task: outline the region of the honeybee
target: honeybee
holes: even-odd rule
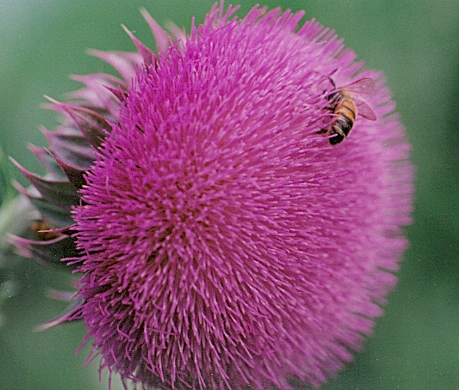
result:
[[[357,115],[359,115],[369,120],[376,121],[376,116],[373,111],[365,102],[373,93],[375,88],[375,84],[373,80],[369,78],[362,78],[362,79],[338,89],[326,97],[330,102],[326,109],[332,112],[335,117],[334,121],[326,128],[319,131],[318,134],[335,135],[329,138],[330,145],[335,145],[343,141],[348,136],[354,125]],[[330,81],[336,90],[336,85],[330,77]]]

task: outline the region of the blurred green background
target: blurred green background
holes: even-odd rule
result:
[[[402,264],[398,288],[390,295],[386,315],[378,320],[374,336],[368,339],[364,349],[339,377],[329,381],[324,389],[459,389],[459,49],[459,2],[455,0],[371,1],[355,0],[341,1],[271,0],[265,2],[267,6],[307,10],[306,19],[314,17],[323,25],[333,28],[370,68],[380,69],[385,72],[413,147],[412,160],[417,167],[414,224],[405,230],[412,243]],[[60,99],[80,85],[68,79],[68,75],[112,71],[108,65],[85,54],[87,47],[108,50],[134,50],[134,46],[120,27],[122,22],[145,43],[153,47],[153,39],[138,10],[144,5],[158,22],[163,23],[169,19],[189,30],[192,15],[201,23],[213,0],[171,0],[167,2],[130,0],[0,0],[0,145],[3,150],[2,170],[25,184],[17,170],[4,159],[10,154],[28,169],[40,172],[33,155],[25,148],[27,142],[42,146],[47,144],[39,129],[40,124],[51,129],[57,124],[55,113],[40,109],[44,94]],[[16,390],[107,389],[107,378],[99,382],[96,363],[83,368],[89,348],[74,356],[84,334],[83,324],[71,324],[40,333],[32,333],[34,326],[58,314],[65,305],[46,298],[47,287],[69,289],[74,281],[62,272],[44,270],[31,261],[12,258],[0,276],[15,283],[0,285],[0,389]],[[256,2],[243,0],[239,16],[248,11]],[[2,198],[10,196],[0,178]]]

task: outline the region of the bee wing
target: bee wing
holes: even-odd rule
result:
[[[367,100],[374,93],[376,85],[373,79],[367,78],[363,78],[342,88],[353,95],[357,95],[363,100]]]
[[[358,115],[359,115],[367,119],[373,121],[377,119],[376,115],[372,109],[364,102],[358,99],[354,98],[353,99],[353,100],[358,110]]]

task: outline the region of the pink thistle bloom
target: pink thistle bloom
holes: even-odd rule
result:
[[[76,78],[86,85],[68,104],[54,101],[51,107],[68,118],[53,132],[46,131],[54,161],[41,149],[33,149],[50,173],[45,180],[21,168],[41,195],[24,191],[56,230],[38,242],[15,237],[17,246],[45,262],[65,261],[82,274],[72,305],[62,317],[43,326],[83,318],[95,353],[102,355],[101,367],[120,374],[124,381],[140,382],[144,388],[203,389],[291,388],[289,380],[296,377],[317,387],[342,368],[362,346],[396,281],[395,272],[407,243],[400,228],[411,221],[412,168],[408,161],[409,145],[381,73],[367,70],[332,32],[312,20],[298,26],[302,14],[255,7],[241,20],[234,17],[235,8],[223,9],[223,3],[209,12],[204,23],[186,35],[174,27],[170,36],[143,11],[157,41],[158,53],[154,53],[129,33],[139,53],[92,52],[116,68],[121,78],[100,74]],[[342,142],[332,146],[333,134],[327,129],[344,115],[330,100],[342,87],[363,79],[374,79],[374,88],[365,103],[377,118],[373,121],[357,113],[351,135]],[[359,107],[351,96],[346,103]]]

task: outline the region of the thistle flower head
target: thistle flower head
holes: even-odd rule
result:
[[[192,28],[188,37],[178,30],[169,36],[144,12],[158,43],[156,55],[129,33],[138,49],[138,54],[92,52],[118,69],[121,80],[104,74],[77,78],[87,86],[73,96],[79,100],[63,104],[53,101],[53,107],[67,118],[62,127],[47,134],[54,160],[35,150],[53,177],[44,180],[22,169],[41,195],[29,195],[40,210],[58,229],[59,237],[39,243],[17,238],[17,244],[44,260],[55,261],[55,245],[67,240],[58,257],[81,273],[77,305],[57,322],[83,318],[94,350],[102,356],[102,366],[146,387],[238,389],[290,388],[289,380],[295,376],[316,386],[343,367],[371,331],[389,290],[394,286],[396,266],[406,245],[400,227],[408,223],[411,198],[411,167],[406,160],[409,148],[381,73],[367,70],[332,32],[312,20],[298,27],[302,14],[255,7],[243,19],[237,19],[231,7],[225,12],[222,6],[213,8],[202,25]],[[378,118],[372,122],[357,113],[351,136],[334,147],[320,132],[342,114],[330,105],[330,96],[344,86],[367,77],[375,81],[375,90],[366,103]]]

